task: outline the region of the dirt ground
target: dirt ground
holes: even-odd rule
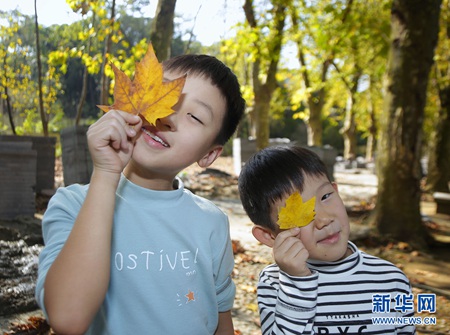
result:
[[[376,177],[368,170],[335,168],[335,176],[341,196],[349,210],[352,230],[351,238],[362,250],[389,260],[402,269],[410,279],[414,295],[424,292],[436,294],[436,311],[433,315],[422,313],[415,316],[432,316],[436,318],[436,325],[418,326],[418,334],[450,334],[450,216],[436,214],[436,205],[431,201],[423,201],[422,212],[427,225],[441,242],[446,243],[445,246],[425,251],[415,250],[406,243],[386,240],[374,233],[372,228],[364,223],[363,218],[372,207],[377,185]],[[204,170],[194,167],[188,168],[182,175],[187,188],[214,201],[230,218],[231,235],[233,242],[236,266],[233,275],[237,288],[237,292],[233,315],[236,335],[260,335],[259,319],[256,301],[256,285],[259,273],[266,265],[272,262],[271,250],[257,242],[251,234],[252,223],[246,215],[239,201],[237,189],[237,179],[234,172],[232,158],[224,157],[218,159],[210,169]],[[19,332],[20,325],[29,328],[34,321],[29,317],[42,317],[41,311],[37,311],[0,318],[0,334],[46,334],[42,332]],[[35,326],[43,329],[41,324]],[[14,322],[16,326],[10,326]]]

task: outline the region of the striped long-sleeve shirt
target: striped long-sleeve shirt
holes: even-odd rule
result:
[[[340,261],[331,263],[325,262],[309,261],[308,265],[312,272],[312,276],[304,277],[293,277],[281,271],[276,264],[269,265],[261,273],[257,291],[262,330],[263,335],[276,334],[377,334],[383,335],[394,334],[415,334],[415,326],[397,323],[407,323],[405,318],[414,317],[414,309],[402,313],[399,303],[407,298],[412,300],[410,283],[402,271],[388,261],[367,254],[359,250],[353,243],[349,242],[349,246],[353,251],[352,255]],[[392,324],[378,324],[371,318],[391,317],[396,319],[389,319]]]

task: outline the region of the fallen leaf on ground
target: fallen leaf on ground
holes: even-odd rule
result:
[[[233,254],[235,255],[240,253],[244,253],[245,251],[245,249],[240,242],[241,241],[236,240],[232,240],[232,244]]]
[[[252,285],[242,284],[243,285],[239,285],[239,288],[244,291],[250,293],[256,293],[256,286]]]
[[[44,318],[40,317],[33,316],[28,318],[28,323],[12,323],[9,332],[3,334],[7,335],[41,335],[48,334],[52,335],[54,334],[50,327]]]
[[[257,312],[258,310],[258,305],[255,303],[251,303],[246,305],[247,309],[253,311],[253,312]]]

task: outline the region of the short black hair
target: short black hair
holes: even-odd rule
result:
[[[296,191],[302,192],[304,184],[305,176],[312,176],[314,177],[325,176],[331,181],[326,166],[316,153],[306,148],[294,145],[278,146],[268,147],[254,154],[244,165],[239,175],[238,184],[240,199],[247,214],[253,223],[254,223],[276,231],[276,225],[271,219],[271,207],[277,201],[282,199],[283,197]]]
[[[214,142],[223,146],[229,140],[236,130],[238,125],[244,114],[246,104],[241,92],[240,85],[236,76],[225,64],[213,56],[205,55],[188,54],[174,57],[163,62],[163,69],[169,71],[174,71],[191,75],[196,75],[204,77],[211,80],[212,84],[218,88],[226,102],[226,110],[220,131]]]

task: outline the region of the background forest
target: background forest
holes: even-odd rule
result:
[[[65,0],[80,17],[72,24],[40,26],[38,16],[26,16],[17,11],[8,12],[0,11],[0,57],[1,99],[0,134],[59,136],[60,131],[69,126],[93,123],[100,115],[99,104],[108,105],[112,104],[113,73],[109,63],[113,63],[131,77],[135,62],[140,60],[151,41],[160,60],[183,53],[208,53],[224,61],[239,77],[247,104],[247,115],[237,134],[241,138],[254,137],[258,149],[268,146],[270,138],[283,137],[307,146],[332,146],[349,162],[361,156],[366,161],[375,162],[378,178],[378,196],[371,220],[376,223],[379,231],[421,245],[434,243],[422,224],[420,213],[420,199],[424,191],[449,192],[450,163],[450,0],[241,0],[243,20],[231,28],[231,36],[209,46],[201,45],[192,30],[181,30],[182,13],[176,13],[176,0],[159,0],[155,18],[146,18],[140,13],[150,0]],[[38,15],[39,0],[34,1]]]

